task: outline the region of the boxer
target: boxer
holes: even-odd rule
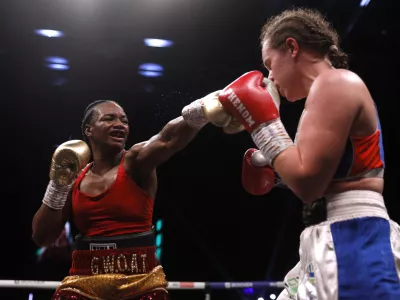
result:
[[[385,167],[381,128],[377,111],[367,87],[360,77],[347,69],[347,55],[339,49],[338,35],[319,12],[300,8],[286,11],[269,19],[263,27],[261,38],[263,63],[270,73],[267,80],[260,71],[247,72],[225,88],[219,95],[219,99],[226,112],[242,124],[251,135],[258,150],[249,154],[248,161],[254,161],[253,167],[248,165],[244,177],[245,188],[263,194],[271,188],[272,168],[300,200],[307,204],[322,197],[326,199],[326,221],[305,228],[300,237],[300,262],[286,276],[288,287],[277,299],[312,299],[325,300],[348,299],[400,299],[400,226],[389,218],[382,194],[384,184],[383,173]],[[280,119],[279,110],[280,98],[277,91],[290,102],[306,98],[305,109],[299,123],[295,142],[292,141]],[[299,279],[295,284],[293,278]]]
[[[84,140],[71,140],[60,145],[53,154],[50,170],[50,179],[41,206],[33,218],[33,240],[40,246],[46,246],[52,243],[59,235],[67,220],[72,220],[79,233],[76,238],[76,249],[72,255],[72,264],[69,274],[62,282],[53,296],[54,300],[112,299],[125,300],[156,300],[167,299],[167,282],[162,266],[157,264],[155,257],[155,240],[152,228],[153,206],[157,188],[156,168],[186,146],[209,121],[218,126],[223,126],[233,132],[242,126],[238,123],[234,123],[231,116],[224,112],[218,98],[219,90],[184,107],[181,116],[169,122],[159,133],[145,142],[139,143],[126,150],[125,146],[129,131],[128,119],[122,107],[114,101],[97,101],[89,105],[85,111],[82,123],[82,132]]]

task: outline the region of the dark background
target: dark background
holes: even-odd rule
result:
[[[56,146],[69,139],[81,139],[80,124],[84,108],[96,99],[114,99],[124,107],[130,119],[131,131],[128,145],[148,139],[159,131],[165,123],[179,115],[183,105],[225,86],[248,70],[259,70],[267,74],[262,65],[258,38],[262,24],[271,15],[294,6],[304,6],[320,9],[333,24],[342,37],[341,48],[350,55],[350,68],[359,74],[369,87],[380,113],[387,164],[384,195],[390,216],[396,221],[400,220],[398,205],[398,145],[400,141],[396,118],[400,33],[394,1],[372,0],[367,7],[360,7],[360,0],[321,1],[257,0],[70,0],[44,1],[0,0],[0,84],[3,166],[1,226],[1,279],[27,279],[60,280],[68,273],[69,261],[60,258],[38,263],[35,253],[38,247],[31,241],[31,220],[41,202],[47,183],[51,156]],[[162,262],[169,281],[242,281],[263,280],[280,281],[298,260],[299,235],[303,228],[301,217],[302,204],[289,190],[275,189],[266,195],[257,197],[247,194],[241,186],[240,177],[243,152],[254,146],[248,134],[226,135],[218,128],[206,126],[189,146],[158,168],[159,190],[155,206],[155,219],[164,219],[164,233]],[[281,108],[282,119],[293,138],[304,101],[291,104],[283,101]],[[266,300],[273,290],[255,290],[251,296],[238,291],[217,291],[212,293],[212,299],[255,299],[264,295]],[[164,66],[163,77],[146,78],[138,74],[138,66],[145,62],[154,62]],[[44,61],[47,56],[60,56],[69,60],[70,70],[56,71],[46,68]],[[0,299],[27,299],[32,290],[1,289]],[[151,48],[144,45],[143,38],[165,38],[175,42],[171,48]],[[171,291],[173,299],[204,299],[202,291]],[[62,38],[48,38],[34,34],[34,29],[59,29],[65,33]],[[34,299],[48,299],[52,291],[33,291]]]

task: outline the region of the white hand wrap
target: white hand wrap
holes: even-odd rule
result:
[[[251,135],[256,145],[260,150],[264,156],[269,165],[272,166],[274,159],[283,151],[289,147],[294,145],[285,128],[280,119],[275,120],[262,125],[254,131],[253,131]]]
[[[205,117],[204,115],[203,108],[204,103],[203,99],[199,99],[195,101],[184,107],[182,111],[182,116],[187,123],[191,126],[200,130],[203,127],[209,122]]]
[[[56,184],[54,180],[50,180],[49,184],[48,185],[43,199],[42,202],[49,207],[56,210],[62,210],[66,202],[68,195],[69,192],[72,186],[72,184],[68,185],[64,185]]]

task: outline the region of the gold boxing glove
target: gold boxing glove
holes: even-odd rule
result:
[[[206,96],[191,103],[183,108],[182,112],[182,116],[187,123],[193,127],[200,129],[209,122],[213,124],[218,127],[224,127],[229,125],[232,120],[231,116],[225,112],[218,98],[220,91],[216,91]]]
[[[236,134],[245,130],[245,127],[234,118],[233,117],[231,121],[227,126],[223,127],[223,131],[227,134]]]
[[[70,140],[60,145],[55,151],[52,157],[50,172],[50,179],[55,181],[54,182],[59,185],[70,185],[75,178],[79,171],[81,171],[88,163],[91,155],[90,150],[88,146],[84,141],[80,140]]]

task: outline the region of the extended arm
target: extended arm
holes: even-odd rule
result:
[[[218,100],[219,91],[210,94],[205,97],[195,101],[183,108],[181,116],[167,123],[161,131],[147,141],[134,145],[128,152],[126,156],[128,167],[132,171],[135,167],[139,165],[141,172],[150,172],[163,163],[176,153],[181,150],[189,144],[200,130],[209,122],[217,126],[224,127],[230,126],[230,130],[243,130],[240,128],[235,128],[235,123],[231,122],[233,118],[226,114]]]

